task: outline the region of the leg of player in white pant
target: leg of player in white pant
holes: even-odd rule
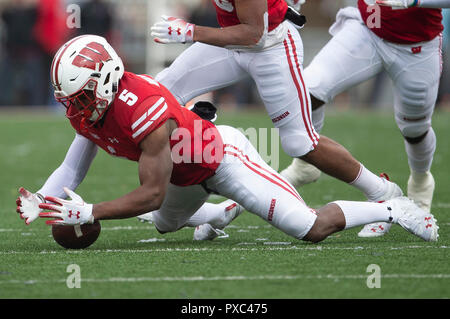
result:
[[[430,212],[434,188],[434,180],[430,170],[436,146],[436,136],[431,126],[432,116],[437,98],[441,71],[441,38],[437,37],[432,41],[420,44],[420,52],[416,53],[417,45],[404,46],[390,45],[392,50],[399,57],[388,67],[388,72],[394,83],[394,92],[395,100],[394,104],[395,118],[399,128],[405,139],[405,148],[411,173],[408,182],[408,196],[412,199],[424,210]]]
[[[182,187],[171,184],[169,184],[164,201],[159,210],[151,212],[152,215],[151,220],[155,225],[156,229],[161,233],[172,232],[176,231],[185,226],[187,222],[206,201],[208,199],[209,195],[201,185],[197,185]]]
[[[324,104],[332,101],[335,96],[351,87],[368,79],[374,76],[382,70],[382,62],[373,45],[370,41],[367,41],[367,32],[371,32],[357,20],[351,19],[346,21],[341,30],[335,34],[331,40],[326,44],[314,58],[311,63],[305,70],[304,75],[306,84],[312,97],[312,108],[313,106],[312,118],[315,129],[319,132],[323,126],[325,108]],[[284,176],[297,187],[311,182],[317,179],[319,174],[307,164],[300,160],[294,160],[292,164],[280,174]]]
[[[295,238],[313,242],[318,242],[335,232],[375,221],[387,221],[401,224],[407,230],[425,240],[432,241],[437,240],[438,227],[432,215],[421,210],[414,204],[405,198],[400,198],[382,203],[338,201],[329,204],[315,211],[307,206],[295,189],[269,166],[262,159],[252,145],[240,131],[228,126],[217,126],[224,142],[224,157],[214,176],[206,180],[207,187],[235,201],[285,233]],[[199,185],[180,187],[170,184],[162,206],[158,211],[153,212],[153,221],[158,231],[162,233],[176,231],[185,226],[195,226],[195,221],[201,220],[197,216],[199,209],[208,198],[208,194],[203,187]]]
[[[375,44],[371,39],[370,31],[357,19],[348,19],[343,22],[338,20],[343,18],[338,16],[337,24],[342,22],[342,27],[316,56],[311,63],[305,70],[305,77],[312,97],[313,111],[312,115],[315,128],[320,131],[323,125],[325,110],[325,104],[331,101],[338,94],[374,76],[383,70],[383,62]],[[378,177],[362,167],[361,174],[352,184],[366,193],[368,200],[379,201],[402,195],[402,191],[388,182],[384,181],[388,188],[384,188]],[[281,174],[299,186],[318,179],[309,165],[297,159],[286,169]],[[369,232],[370,235],[377,234],[382,234],[390,228],[389,224],[367,226],[371,229],[376,229],[378,232]]]
[[[334,232],[377,221],[381,221],[399,223],[406,229],[425,240],[437,240],[437,226],[431,214],[428,215],[404,197],[382,203],[339,201],[331,203],[317,210],[310,209],[297,192],[294,187],[263,161],[256,150],[240,131],[228,126],[217,126],[224,142],[224,159],[214,175],[205,182],[209,188],[235,201],[246,208],[250,212],[257,215],[285,233],[295,238],[313,242],[319,242]]]
[[[185,105],[189,101],[198,96],[234,84],[248,76],[248,75],[236,61],[235,57],[237,53],[231,50],[196,42],[181,53],[169,67],[160,72],[155,78],[159,82],[163,84],[176,98],[181,105]]]
[[[284,43],[283,47],[269,50],[261,56],[255,56],[251,61],[249,71],[256,82],[262,98],[275,126],[279,129],[281,141],[284,151],[294,157],[299,157],[328,174],[352,185],[360,190],[371,200],[384,195],[388,190],[387,183],[379,177],[369,171],[350,154],[344,147],[324,136],[319,137],[312,124],[311,115],[311,101],[307,85],[323,90],[319,83],[323,83],[325,87],[333,88],[327,99],[331,99],[334,92],[374,75],[381,70],[381,63],[374,50],[361,39],[366,31],[361,25],[350,23],[350,31],[345,34],[341,35],[317,56],[312,72],[317,78],[305,78],[301,64],[303,52],[301,38],[295,29],[290,28]],[[342,47],[341,38],[360,40],[356,44],[360,50],[362,45],[369,46],[362,52],[353,53],[354,49],[349,49],[339,56],[336,52],[336,46]],[[285,60],[279,59],[275,67],[275,63],[270,64],[270,55],[279,56],[284,54],[276,51],[284,51]],[[271,81],[279,73],[278,82],[283,83],[278,87],[274,87]],[[337,72],[329,79],[327,75],[332,67],[337,68]],[[358,68],[355,61],[360,56],[361,60]],[[348,71],[345,67],[346,62],[352,65]],[[370,67],[365,66],[369,60]],[[340,71],[347,72],[341,76]],[[271,74],[269,79],[266,74]]]

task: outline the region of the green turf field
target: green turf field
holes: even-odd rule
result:
[[[1,178],[0,189],[0,298],[268,298],[450,298],[450,169],[448,164],[450,157],[450,113],[437,113],[434,117],[434,127],[439,142],[433,168],[436,184],[433,211],[440,227],[440,237],[438,243],[426,243],[395,225],[389,234],[381,238],[363,239],[356,237],[359,228],[339,233],[318,244],[311,244],[297,241],[272,228],[261,219],[246,212],[225,229],[230,237],[207,242],[192,242],[193,229],[183,229],[176,233],[160,235],[152,225],[139,223],[135,218],[121,221],[102,221],[102,233],[96,243],[87,249],[79,251],[69,251],[58,246],[51,237],[50,228],[40,219],[27,227],[15,212],[15,201],[20,185],[35,192],[62,160],[74,134],[67,121],[58,116],[0,115]],[[333,138],[345,146],[371,170],[378,173],[385,172],[405,190],[409,173],[402,139],[391,114],[358,113],[330,113],[327,117],[323,134]],[[131,190],[138,185],[137,165],[122,159],[115,159],[100,151],[87,177],[77,191],[88,203],[112,199]],[[364,200],[363,196],[353,188],[323,174],[319,181],[299,190],[305,201],[313,208],[337,199]],[[244,128],[251,127],[272,127],[264,113],[226,114],[219,116],[218,123]],[[68,288],[66,281],[70,274],[66,268],[72,264],[79,265],[81,273],[81,288]],[[369,288],[367,267],[372,264],[379,265],[381,273],[381,288]],[[282,153],[279,168],[285,168],[291,160]]]

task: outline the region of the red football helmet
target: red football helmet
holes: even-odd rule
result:
[[[51,68],[51,76],[52,84],[55,90],[54,94],[57,101],[62,103],[67,109],[66,116],[70,118],[81,116],[83,126],[91,126],[98,122],[102,117],[106,110],[113,100],[118,88],[118,83],[124,73],[124,67],[121,59],[107,41],[102,37],[94,35],[82,35],[71,40],[64,44],[58,51],[53,60]]]

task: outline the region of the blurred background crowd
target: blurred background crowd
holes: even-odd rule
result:
[[[150,26],[163,14],[167,14],[182,17],[195,24],[217,26],[214,8],[210,0],[0,0],[0,108],[18,106],[55,107],[49,74],[52,59],[58,48],[71,37],[82,34],[96,34],[106,37],[123,59],[127,70],[137,73],[146,73],[154,76],[164,67],[170,64],[187,45],[174,45],[166,46],[154,43],[149,35]],[[307,66],[314,56],[329,39],[328,29],[334,21],[337,11],[344,6],[356,4],[356,0],[308,0],[301,10],[308,18],[308,24],[300,31],[304,42],[304,66]],[[337,97],[333,103],[340,107],[350,108],[363,105],[368,108],[392,108],[391,82],[383,73],[379,76]],[[249,80],[213,93],[208,97],[222,106],[231,108],[242,107],[262,107],[253,82]],[[450,14],[450,10],[444,10],[444,66],[437,108],[450,108]]]

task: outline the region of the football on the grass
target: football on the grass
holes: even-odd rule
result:
[[[65,248],[70,249],[81,249],[89,247],[91,245],[96,241],[100,234],[101,226],[97,219],[93,224],[74,225],[52,225],[52,234],[55,241],[60,245]]]

